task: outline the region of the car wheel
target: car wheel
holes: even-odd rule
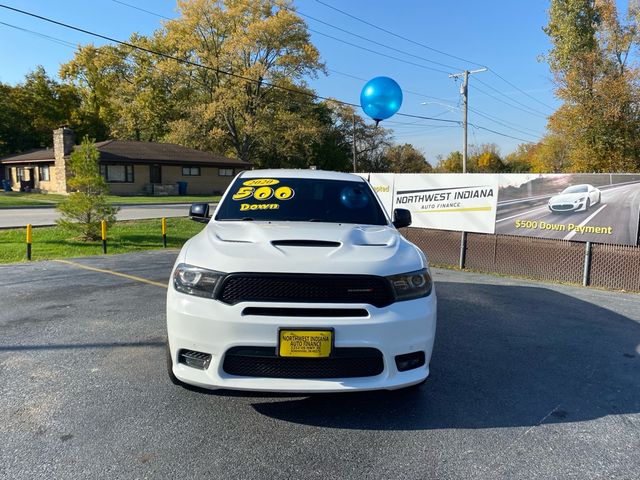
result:
[[[187,386],[175,376],[172,369],[172,358],[168,342],[166,344],[165,351],[167,371],[170,380],[172,384],[180,386]]]
[[[601,202],[601,193],[599,193],[598,202],[596,203],[600,204]]]
[[[585,207],[585,211],[589,210],[591,206],[591,203],[589,197],[586,201]]]

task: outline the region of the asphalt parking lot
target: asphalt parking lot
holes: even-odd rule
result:
[[[640,471],[640,296],[435,269],[439,299],[439,323],[430,379],[419,388],[405,391],[333,395],[296,396],[192,391],[171,385],[165,373],[164,287],[177,251],[154,251],[145,253],[1,266],[0,275],[0,477],[9,479],[56,478],[110,478],[339,479],[576,478],[637,479]]]

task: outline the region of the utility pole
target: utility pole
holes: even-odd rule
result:
[[[352,135],[352,147],[353,167],[353,172],[356,173],[356,122],[356,118],[355,111],[353,112],[352,121],[352,128],[353,126]]]
[[[468,127],[468,78],[470,74],[480,73],[486,71],[486,68],[483,68],[471,71],[465,70],[463,72],[449,75],[449,78],[454,78],[463,77],[463,83],[461,87],[461,93],[463,97],[463,157],[462,166],[463,174],[466,173],[468,145],[467,135]],[[461,238],[459,262],[459,268],[464,270],[466,261],[467,239],[467,232],[463,231],[461,234]]]
[[[468,78],[470,74],[485,72],[486,68],[479,69],[470,71],[466,70],[460,73],[450,74],[448,78],[456,78],[463,77],[463,83],[460,91],[463,98],[463,164],[462,162],[463,173],[466,173],[468,143],[467,139],[468,121]]]

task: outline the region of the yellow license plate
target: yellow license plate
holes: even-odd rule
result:
[[[333,331],[329,330],[286,330],[282,329],[279,333],[279,355],[283,357],[302,357],[321,358],[330,356],[333,343]]]

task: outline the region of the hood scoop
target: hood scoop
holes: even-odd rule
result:
[[[331,241],[313,240],[306,240],[302,239],[298,240],[292,240],[277,240],[271,241],[271,245],[278,247],[322,247],[333,248],[342,246],[340,242]]]

